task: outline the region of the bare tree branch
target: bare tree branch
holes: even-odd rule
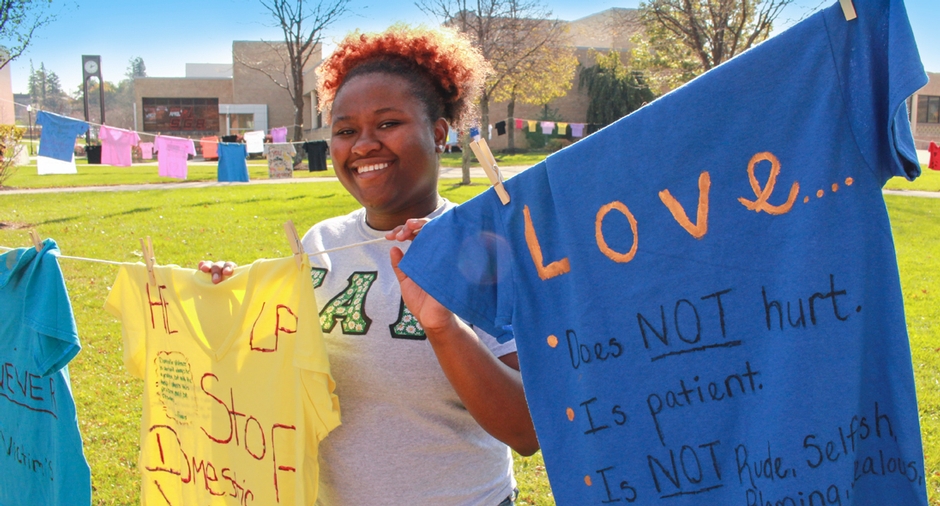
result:
[[[47,6],[52,2],[49,0],[0,0],[0,69],[23,54],[30,44],[36,31],[55,20],[55,14],[46,12]]]
[[[287,91],[294,106],[295,116],[292,140],[298,141],[303,139],[304,93],[304,71],[316,49],[320,44],[325,30],[348,12],[349,0],[259,0],[260,4],[267,9],[275,26],[282,30],[283,42],[276,45],[267,43],[282,62],[275,72],[270,63],[247,62],[235,55],[236,60],[247,67],[262,73],[277,85]]]

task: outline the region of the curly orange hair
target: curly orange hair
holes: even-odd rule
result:
[[[487,75],[491,72],[491,67],[467,39],[455,30],[446,27],[431,29],[396,25],[381,33],[369,34],[353,32],[344,39],[330,56],[317,67],[319,107],[323,112],[331,105],[338,91],[347,79],[364,73],[381,72],[402,76],[416,84],[415,95],[426,104],[430,118],[443,117],[454,127],[464,126],[470,118]]]

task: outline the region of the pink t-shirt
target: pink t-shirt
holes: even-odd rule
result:
[[[270,134],[272,138],[272,143],[284,143],[287,141],[287,137],[288,131],[287,127],[278,127],[270,130]]]
[[[160,176],[182,179],[186,179],[188,167],[187,164],[188,155],[195,156],[196,152],[193,140],[181,138],[161,136],[157,136],[154,143],[157,152],[158,166],[158,172]]]
[[[148,142],[143,142],[138,145],[141,151],[141,158],[145,160],[149,160],[153,159],[154,143]]]
[[[107,165],[126,167],[132,164],[131,148],[139,143],[140,139],[137,133],[132,131],[102,125],[99,130],[99,137],[102,146],[101,157],[101,163]]]

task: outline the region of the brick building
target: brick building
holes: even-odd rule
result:
[[[928,73],[929,81],[927,85],[914,94],[908,101],[908,109],[910,114],[912,131],[917,149],[925,150],[932,141],[940,146],[940,73]]]
[[[288,83],[281,53],[286,54],[283,43],[256,41],[233,41],[232,46],[232,64],[186,63],[186,76],[181,78],[144,77],[134,79],[135,101],[140,131],[193,138],[215,135],[232,135],[254,130],[268,131],[276,127],[289,127],[289,137],[295,121],[293,104],[287,91],[280,85]],[[305,77],[305,103],[302,130],[305,138],[313,139],[328,136],[315,109],[314,76],[312,71],[322,59],[321,50],[318,46],[311,57]]]

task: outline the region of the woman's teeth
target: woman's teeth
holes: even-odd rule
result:
[[[377,164],[362,166],[358,168],[357,173],[361,174],[369,172],[386,168],[390,163],[383,163],[381,164]]]

